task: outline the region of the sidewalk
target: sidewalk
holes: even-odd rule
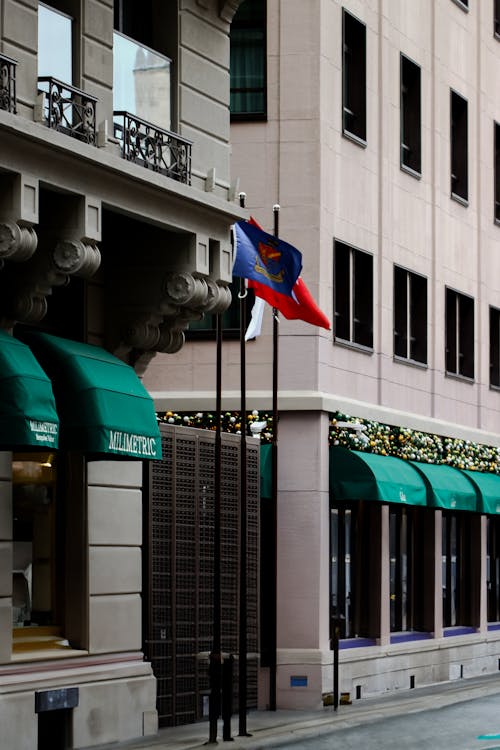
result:
[[[500,692],[500,673],[477,678],[471,678],[393,693],[381,697],[365,698],[346,706],[340,706],[336,712],[329,706],[316,711],[280,710],[274,711],[252,711],[248,713],[247,726],[250,737],[238,737],[238,716],[233,716],[232,727],[233,742],[227,743],[222,741],[222,722],[219,722],[218,745],[236,750],[258,750],[262,748],[288,747],[298,740],[345,728],[376,721],[392,716],[437,708]],[[207,743],[209,726],[207,721],[195,724],[161,729],[157,736],[131,742],[103,746],[100,750],[166,750],[190,750],[199,749]]]

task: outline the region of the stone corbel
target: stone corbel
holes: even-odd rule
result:
[[[38,239],[35,230],[30,226],[25,226],[10,220],[0,222],[0,268],[4,265],[5,260],[17,262],[23,262],[29,259],[34,253],[37,247]]]
[[[52,254],[52,260],[55,267],[58,271],[69,276],[73,275],[85,278],[91,278],[100,266],[101,258],[100,252],[96,244],[87,244],[79,240],[63,240],[58,242]]]

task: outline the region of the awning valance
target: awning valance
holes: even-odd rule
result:
[[[422,477],[410,463],[394,457],[359,452],[333,446],[330,450],[330,489],[336,500],[369,500],[423,506],[427,505],[427,489]]]
[[[479,506],[478,510],[487,514],[500,514],[500,476],[495,474],[477,471],[463,470],[463,472],[475,486],[479,494]]]
[[[465,474],[458,469],[445,465],[437,465],[411,461],[410,463],[419,471],[424,478],[429,488],[428,506],[453,510],[477,511],[478,507],[478,496],[475,487]]]
[[[52,381],[61,422],[61,447],[71,450],[77,450],[90,454],[103,454],[135,459],[161,459],[161,441],[153,401],[132,368],[102,348],[38,332],[28,334],[27,341]]]
[[[4,331],[0,331],[0,450],[39,448],[46,450],[58,448],[59,422],[51,382],[34,356],[29,347]]]

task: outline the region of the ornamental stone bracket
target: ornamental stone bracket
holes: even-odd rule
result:
[[[123,269],[114,280],[115,291],[111,318],[112,326],[109,332],[110,350],[118,356],[131,358],[137,371],[143,371],[156,352],[175,353],[181,349],[185,341],[184,332],[192,320],[200,320],[205,313],[216,313],[225,311],[231,303],[231,293],[227,285],[215,281],[211,278],[197,275],[184,271],[167,271],[163,269],[143,267],[139,269]]]

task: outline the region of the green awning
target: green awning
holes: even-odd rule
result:
[[[46,450],[58,448],[59,422],[51,382],[27,345],[21,342],[4,331],[0,331],[0,450],[39,448]]]
[[[52,381],[61,422],[61,446],[66,449],[82,451],[88,454],[103,454],[139,459],[161,459],[161,441],[153,401],[132,368],[102,348],[42,333],[29,333],[27,337],[28,342]]]
[[[500,514],[500,476],[495,474],[477,471],[463,470],[463,472],[471,481],[475,486],[479,495],[479,511],[488,514]]]
[[[398,458],[354,451],[339,447],[331,447],[330,452],[330,489],[335,500],[369,500],[423,506],[427,505],[427,489],[422,477],[409,463]]]
[[[477,511],[478,499],[475,487],[462,471],[447,465],[437,465],[411,461],[410,463],[422,474],[429,488],[429,500],[428,504],[432,507],[455,510]]]
[[[268,499],[272,498],[272,444],[264,444],[260,446],[260,497]]]

